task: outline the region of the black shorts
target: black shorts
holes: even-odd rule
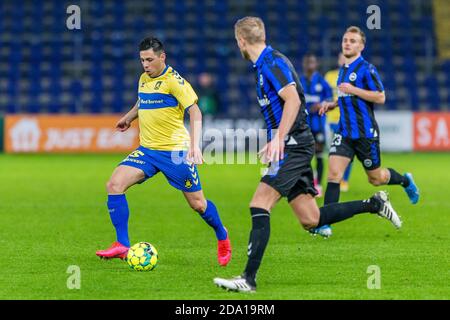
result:
[[[350,158],[352,161],[355,155],[356,155],[358,159],[363,165],[366,170],[373,170],[378,168],[381,166],[380,147],[379,138],[369,138],[351,139],[347,137],[342,137],[342,134],[336,133],[333,138],[332,143],[330,147],[329,155],[335,155]]]
[[[318,193],[314,188],[313,175],[313,171],[310,164],[314,154],[314,145],[312,142],[309,146],[290,148],[286,147],[283,161],[270,164],[265,175],[262,177],[261,181],[267,184],[279,192],[281,196],[286,197],[289,202],[301,194],[310,194],[315,197]]]

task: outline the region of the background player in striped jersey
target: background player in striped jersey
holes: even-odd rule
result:
[[[317,58],[313,53],[308,53],[304,55],[302,63],[303,70],[303,74],[300,78],[305,94],[306,108],[308,112],[307,120],[315,141],[316,173],[314,183],[315,187],[318,192],[318,197],[322,197],[322,179],[324,167],[323,160],[323,154],[326,142],[326,117],[319,115],[319,110],[323,101],[333,101],[332,90],[330,86],[318,71],[318,63]],[[328,225],[324,225],[316,230],[316,233],[324,237],[330,237],[332,234],[332,228]]]
[[[325,148],[326,138],[326,117],[322,116],[318,114],[322,102],[327,101],[333,101],[332,90],[330,86],[318,71],[318,64],[317,57],[311,53],[306,53],[303,58],[303,73],[300,79],[305,94],[306,108],[308,112],[307,121],[315,140],[316,173],[314,182],[319,197],[322,196],[322,178],[324,166],[323,161],[323,152]]]
[[[97,255],[103,258],[125,258],[130,244],[128,233],[128,225],[129,211],[125,193],[128,188],[144,181],[161,172],[165,175],[170,185],[181,191],[192,209],[199,213],[206,223],[214,229],[218,242],[218,263],[223,266],[227,265],[231,257],[231,246],[227,231],[223,226],[217,210],[213,202],[205,199],[197,170],[196,164],[201,164],[203,159],[200,147],[202,115],[197,104],[197,96],[190,84],[165,62],[166,56],[163,45],[158,39],[150,37],[144,39],[139,46],[141,62],[145,72],[140,76],[138,88],[138,100],[134,107],[123,117],[117,122],[117,130],[122,131],[127,130],[135,119],[139,119],[140,141],[140,147],[125,158],[114,171],[107,184],[108,200],[107,204],[111,219],[116,231],[117,240],[109,249],[96,251]],[[184,125],[184,113],[190,113],[190,133],[188,133]]]
[[[353,159],[355,155],[363,165],[369,181],[374,186],[387,185],[402,185],[413,205],[419,201],[419,191],[413,180],[412,173],[400,174],[392,168],[381,168],[379,133],[378,125],[375,119],[374,110],[374,104],[384,104],[386,99],[383,85],[375,67],[364,59],[361,54],[364,49],[366,41],[365,35],[359,27],[351,26],[345,32],[342,39],[342,51],[345,58],[345,63],[340,69],[337,83],[338,89],[338,100],[334,102],[325,102],[318,113],[323,114],[328,110],[339,106],[340,111],[339,132],[335,134],[330,148],[329,157],[328,183],[324,201],[324,205],[339,202],[340,184],[344,172],[348,165]]]

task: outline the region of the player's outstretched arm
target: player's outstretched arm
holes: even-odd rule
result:
[[[200,146],[200,142],[202,130],[202,114],[197,104],[193,104],[195,105],[190,106],[188,110],[190,117],[190,140],[191,140],[189,149],[187,159],[195,164],[202,164],[203,162],[202,152]]]
[[[139,100],[137,100],[133,108],[117,122],[116,126],[116,130],[123,132],[127,130],[131,125],[131,122],[135,120],[138,116]]]

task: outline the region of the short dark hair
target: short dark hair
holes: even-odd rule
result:
[[[164,47],[161,41],[158,39],[154,37],[146,37],[140,42],[139,46],[139,50],[142,51],[146,50],[151,49],[157,54],[159,54],[164,51]]]

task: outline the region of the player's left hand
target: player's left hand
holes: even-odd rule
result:
[[[198,165],[202,164],[204,159],[203,158],[201,149],[197,146],[195,147],[190,147],[188,151],[187,158],[188,161],[197,165]]]
[[[341,83],[338,87],[339,90],[344,93],[349,94],[354,94],[354,92],[355,86],[349,83]]]

